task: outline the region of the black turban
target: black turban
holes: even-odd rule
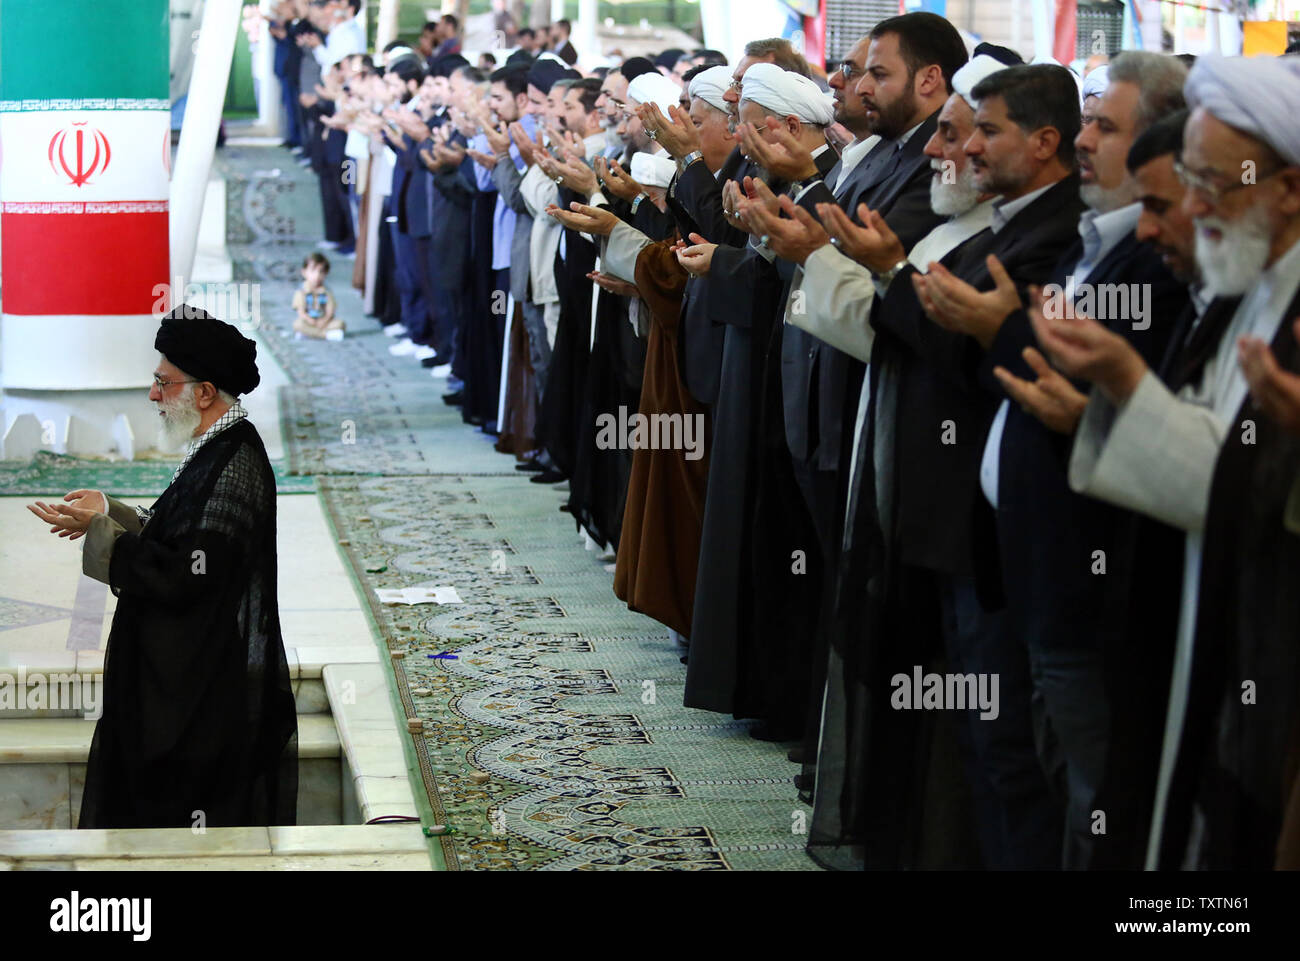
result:
[[[260,378],[255,360],[257,343],[245,337],[233,326],[215,318],[199,308],[183,305],[174,309],[163,318],[153,346],[179,369],[197,380],[210,382],[219,389],[236,396],[247,394],[259,384]]]
[[[976,56],[985,55],[989,56],[1000,62],[1009,66],[1024,64],[1022,57],[1015,51],[1007,47],[1001,46],[986,42],[982,42],[975,49],[972,55],[972,59]]]
[[[539,59],[532,66],[528,75],[528,83],[547,95],[556,82],[566,77],[569,71],[562,62],[548,58]]]
[[[624,62],[618,70],[629,82],[644,73],[657,72],[654,64],[648,59],[644,57],[632,57]]]
[[[655,68],[664,67],[671,72],[679,60],[686,55],[686,51],[676,48],[671,48],[660,53],[653,61]]]
[[[433,61],[429,67],[429,72],[432,76],[449,78],[459,68],[470,65],[469,61],[460,54],[447,54]]]

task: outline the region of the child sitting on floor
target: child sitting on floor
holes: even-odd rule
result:
[[[335,317],[335,300],[323,281],[331,268],[328,259],[320,252],[313,252],[305,258],[302,267],[303,285],[295,293],[292,304],[298,314],[293,327],[297,340],[306,337],[335,341],[343,339],[345,327],[341,319]]]

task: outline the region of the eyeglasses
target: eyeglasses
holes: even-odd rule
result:
[[[155,374],[153,377],[153,385],[161,391],[167,387],[176,384],[187,384],[200,383],[201,381],[191,379],[189,380],[166,380]]]
[[[840,63],[838,68],[846,82],[851,80],[861,73],[854,62],[847,60]]]
[[[1287,168],[1279,167],[1253,181],[1242,181],[1225,185],[1219,183],[1203,172],[1193,170],[1185,166],[1180,159],[1172,164],[1176,177],[1184,187],[1199,194],[1212,205],[1218,206],[1224,196],[1247,186],[1254,185],[1273,176]]]
[[[739,92],[743,86],[743,79],[737,79],[733,78],[729,85],[729,89]]]

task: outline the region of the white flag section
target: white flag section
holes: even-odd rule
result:
[[[5,202],[124,201],[167,201],[169,196],[170,160],[170,113],[164,110],[107,110],[99,111],[0,112],[0,196]]]

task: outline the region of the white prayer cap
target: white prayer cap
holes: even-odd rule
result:
[[[753,102],[782,117],[792,115],[803,122],[824,126],[833,122],[834,114],[833,99],[810,79],[770,63],[758,63],[749,67],[743,75],[742,99]]]
[[[1082,83],[1082,99],[1086,101],[1089,96],[1101,96],[1107,88],[1109,81],[1109,66],[1104,64],[1095,68],[1087,74]]]
[[[418,56],[412,48],[403,46],[393,48],[386,53],[384,62],[385,67],[390,66],[397,60],[409,56]]]
[[[707,68],[695,76],[689,83],[689,95],[692,99],[699,98],[721,111],[728,112],[730,106],[724,98],[724,94],[732,83],[732,68],[724,65]]]
[[[973,89],[983,80],[992,74],[1007,68],[1008,65],[988,55],[978,55],[957,70],[952,79],[952,87],[973,109],[977,107],[977,103],[972,93]]]
[[[1185,82],[1184,91],[1189,108],[1203,107],[1220,121],[1269,145],[1291,164],[1300,164],[1300,124],[1295,123],[1300,111],[1300,56],[1227,57],[1208,54],[1197,59]]]
[[[655,103],[665,118],[671,119],[670,106],[681,106],[681,87],[656,71],[638,75],[628,85],[627,98],[640,104]]]
[[[676,163],[666,154],[653,154],[638,152],[633,155],[631,163],[631,178],[643,186],[667,188],[677,170]]]

